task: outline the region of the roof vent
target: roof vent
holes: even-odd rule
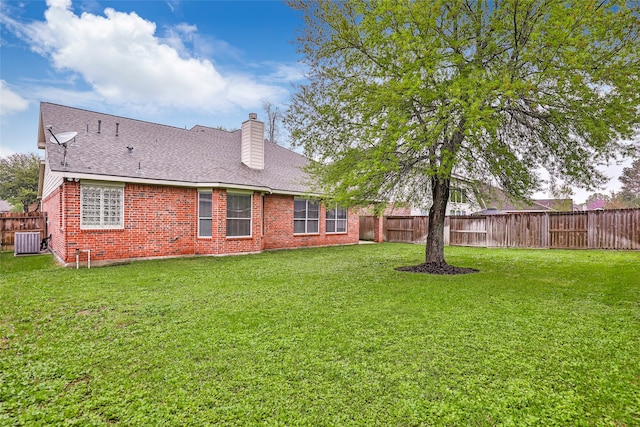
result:
[[[257,120],[257,113],[249,113],[249,119],[252,120]]]

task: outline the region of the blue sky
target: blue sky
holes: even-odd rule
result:
[[[263,102],[268,101],[284,110],[295,84],[304,81],[304,70],[294,44],[296,26],[301,25],[300,17],[281,1],[267,0],[249,1],[179,0],[133,1],[69,0],[0,0],[0,157],[19,152],[37,152],[37,134],[39,103],[43,101],[170,125],[189,128],[197,124],[235,129],[253,112],[264,118]],[[612,179],[602,191],[619,190],[618,178],[623,167],[631,164],[628,160],[621,164],[614,163],[602,169]],[[581,203],[589,193],[575,189],[574,200]],[[541,191],[535,197],[550,197]]]
[[[36,138],[40,100],[186,128],[198,125],[238,128],[251,111],[264,118],[263,102],[268,101],[284,110],[294,84],[300,82],[304,75],[293,41],[298,18],[295,12],[279,1],[147,1],[55,0],[41,1],[3,0],[0,4],[1,43],[0,72],[0,156],[21,152],[37,151]]]

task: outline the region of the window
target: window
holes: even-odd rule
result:
[[[294,234],[304,234],[319,233],[319,202],[317,201],[302,199],[294,199]]]
[[[251,235],[252,198],[252,194],[231,194],[227,193],[227,237],[250,237]]]
[[[98,185],[81,185],[81,229],[118,229],[123,228],[124,206],[124,187]]]
[[[450,202],[457,203],[467,203],[468,199],[464,191],[460,188],[454,188],[451,188],[449,199]]]
[[[450,216],[464,216],[466,215],[466,211],[462,210],[451,210],[450,212]]]
[[[454,203],[467,203],[468,199],[463,189],[455,187],[451,189],[449,200]]]
[[[198,192],[198,217],[199,221],[198,226],[198,237],[212,237],[212,192]]]
[[[337,206],[326,210],[326,233],[347,233],[347,210],[343,208]]]

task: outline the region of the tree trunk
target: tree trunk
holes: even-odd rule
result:
[[[428,228],[428,232],[426,242],[426,263],[433,263],[438,265],[442,265],[446,264],[444,257],[444,227],[447,204],[449,198],[450,184],[450,180],[440,178],[436,176],[431,178],[432,190],[432,197],[433,203],[429,211]]]

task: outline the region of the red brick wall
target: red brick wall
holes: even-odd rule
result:
[[[75,249],[90,250],[92,260],[109,260],[163,256],[172,256],[194,254],[194,229],[198,223],[192,219],[196,214],[197,194],[194,189],[134,184],[127,184],[124,189],[124,228],[104,230],[80,229],[80,183],[65,182],[62,202],[66,221],[62,240],[66,242],[65,248],[56,249],[56,253],[66,262],[75,262]],[[85,260],[88,255],[81,253],[81,259]]]
[[[239,253],[258,252],[262,250],[261,217],[261,197],[259,193],[254,193],[252,199],[252,237],[226,237],[226,212],[227,208],[226,197],[227,191],[223,189],[214,189],[212,196],[213,207],[212,218],[212,238],[197,238],[196,250],[196,254],[230,254]],[[197,235],[197,209],[193,219],[196,224],[194,235]]]
[[[48,232],[52,237],[50,244],[50,248],[57,253],[60,251],[64,252],[66,246],[66,242],[61,228],[62,226],[62,207],[63,191],[64,185],[62,185],[42,200],[42,210],[47,213],[47,219],[48,223],[47,228]]]
[[[294,235],[293,226],[294,196],[274,195],[266,195],[264,205],[264,249],[274,249],[332,245],[349,244],[356,244],[359,239],[359,214],[355,211],[348,211],[347,233],[326,234],[326,209],[322,204],[320,210],[319,233],[308,235]]]
[[[122,259],[188,255],[212,255],[257,252],[267,249],[289,248],[357,243],[359,238],[358,215],[354,212],[349,213],[347,234],[325,234],[325,209],[321,206],[320,219],[320,233],[313,235],[293,236],[293,196],[263,195],[252,193],[252,236],[244,238],[226,238],[226,189],[213,189],[212,237],[198,238],[198,189],[138,184],[126,184],[124,188],[124,228],[113,230],[85,230],[80,228],[80,183],[66,181],[43,201],[43,208],[49,215],[49,229],[52,235],[52,248],[65,263],[75,262],[76,249],[85,250],[90,248],[92,261],[106,261]],[[81,253],[81,260],[85,262],[87,254]],[[62,228],[61,217],[67,218]]]

